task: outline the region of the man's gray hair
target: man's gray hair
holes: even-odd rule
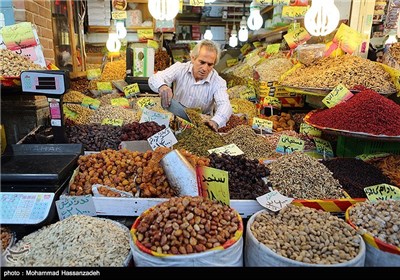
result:
[[[196,45],[191,52],[191,56],[196,60],[199,55],[200,50],[202,47],[206,47],[206,48],[211,51],[215,51],[217,55],[216,56],[216,60],[214,65],[217,65],[220,59],[221,51],[220,47],[218,44],[211,40],[204,39],[197,44]]]

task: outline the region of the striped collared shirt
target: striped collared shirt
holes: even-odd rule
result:
[[[190,108],[201,108],[202,113],[212,115],[214,107],[214,101],[216,108],[215,113],[211,119],[217,123],[219,127],[224,127],[232,114],[232,110],[227,92],[226,81],[220,77],[214,68],[204,80],[196,81],[192,73],[193,64],[190,62],[183,63],[177,62],[170,67],[151,76],[148,81],[150,87],[154,92],[158,92],[158,90],[161,86],[167,84],[170,88],[174,82],[173,98],[180,102],[183,106]]]

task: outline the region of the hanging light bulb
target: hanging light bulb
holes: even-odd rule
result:
[[[107,50],[110,52],[117,52],[119,51],[121,47],[121,43],[116,32],[110,32],[109,35],[109,37],[106,43]]]
[[[124,23],[123,21],[117,21],[116,23],[116,27],[117,37],[118,39],[122,39],[126,37],[127,33],[127,29],[125,28]]]
[[[207,28],[204,34],[204,39],[211,40],[212,40],[213,36],[212,32],[210,28]]]
[[[151,15],[157,20],[171,20],[176,17],[179,11],[179,0],[148,0],[148,8]]]
[[[236,28],[235,23],[232,28],[231,35],[231,37],[229,39],[229,46],[234,47],[236,47],[238,45],[238,41]]]
[[[333,0],[313,0],[311,6],[305,15],[304,19],[304,23],[305,27],[310,34],[314,36],[324,36],[330,34],[337,26],[339,22],[340,18],[340,13],[338,9],[335,5]]]
[[[250,30],[258,30],[262,27],[263,23],[263,19],[260,13],[260,6],[253,0],[250,5],[250,14],[247,20],[247,24]]]
[[[246,19],[245,16],[243,16],[241,21],[240,22],[240,29],[238,35],[238,37],[239,41],[244,42],[248,40],[248,31],[246,23]]]

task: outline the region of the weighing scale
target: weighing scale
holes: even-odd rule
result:
[[[0,198],[1,202],[0,223],[7,226],[16,232],[17,236],[22,237],[48,224],[53,223],[58,220],[55,202],[66,189],[73,172],[76,167],[79,156],[83,154],[83,144],[66,144],[67,140],[65,135],[62,105],[62,95],[69,89],[69,73],[64,71],[22,71],[21,76],[22,94],[43,95],[48,96],[51,119],[51,123],[54,134],[55,144],[17,144],[9,145],[1,158],[1,187]]]

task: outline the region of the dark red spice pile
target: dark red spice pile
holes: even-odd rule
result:
[[[366,89],[356,94],[350,99],[331,108],[314,113],[309,119],[310,123],[316,125],[328,128],[333,128],[341,130],[346,130],[356,132],[362,132],[377,135],[400,136],[400,106],[393,101],[385,97],[370,89]]]

